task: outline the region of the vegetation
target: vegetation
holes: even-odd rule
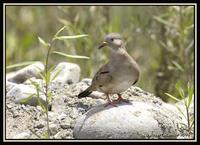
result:
[[[179,102],[182,101],[184,102],[185,109],[180,108],[177,104],[176,106],[178,110],[183,116],[186,120],[187,123],[185,124],[180,124],[184,129],[185,127],[189,135],[191,135],[193,130],[194,124],[194,114],[189,114],[190,108],[192,107],[190,107],[192,103],[194,96],[194,89],[193,85],[190,84],[192,83],[188,83],[187,86],[187,91],[184,91],[182,86],[180,82],[176,83],[176,88],[178,92],[181,99],[176,99],[180,97],[177,97],[167,93],[165,93],[166,95],[174,100]]]
[[[48,68],[49,62],[50,54],[53,53],[61,55],[69,58],[84,59],[89,59],[88,57],[84,56],[71,55],[60,52],[54,51],[52,52],[52,48],[55,41],[57,40],[61,40],[74,39],[84,37],[88,35],[82,34],[83,35],[65,36],[59,36],[59,35],[65,28],[65,26],[64,26],[56,33],[49,43],[44,41],[42,38],[38,37],[39,42],[44,46],[47,48],[47,53],[45,59],[45,70],[40,72],[39,74],[43,80],[44,82],[44,86],[43,84],[41,85],[38,83],[30,80],[33,86],[35,87],[36,91],[35,93],[31,94],[30,95],[28,98],[24,99],[22,99],[21,103],[29,101],[34,95],[37,96],[37,101],[38,105],[42,108],[42,110],[46,115],[47,127],[47,131],[42,134],[41,136],[37,134],[31,129],[30,129],[32,133],[36,135],[39,138],[43,139],[48,139],[50,138],[49,119],[48,115],[49,107],[49,103],[51,102],[52,98],[52,94],[50,89],[49,88],[50,85],[53,80],[58,76],[62,69],[63,68],[58,68],[53,76],[52,73],[53,69],[54,71],[55,65],[51,66],[53,67]],[[17,64],[6,67],[8,68],[13,68],[23,66],[27,64],[34,63],[34,61],[32,62],[24,62]],[[46,100],[44,104],[40,98],[41,95],[45,95]],[[36,68],[39,69],[41,68]]]
[[[99,67],[109,59],[109,52],[106,48],[100,51],[96,49],[103,39],[106,34],[110,32],[119,32],[123,37],[126,43],[127,50],[136,60],[139,64],[142,72],[140,79],[137,85],[147,91],[154,93],[166,101],[174,101],[163,94],[167,92],[181,99],[173,85],[177,82],[182,81],[184,85],[188,82],[194,82],[194,6],[6,6],[6,66],[17,64],[23,62],[29,62],[41,60],[46,56],[46,51],[42,45],[38,45],[37,36],[51,40],[51,36],[60,28],[64,25],[66,30],[58,33],[63,36],[70,36],[80,34],[89,34],[83,39],[73,39],[69,41],[56,41],[54,46],[57,54],[66,53],[72,55],[90,56],[90,61],[81,61],[68,56],[67,61],[79,64],[82,70],[81,74],[81,78],[92,77]],[[48,64],[52,66],[63,60],[57,55],[53,55],[48,59]],[[11,67],[7,72],[16,70],[16,67]],[[183,90],[187,90],[187,86],[183,86]],[[64,39],[67,37],[61,37],[58,39]],[[42,38],[39,42],[43,43]]]

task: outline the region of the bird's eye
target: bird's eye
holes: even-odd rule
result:
[[[112,38],[109,40],[113,41],[115,39]]]

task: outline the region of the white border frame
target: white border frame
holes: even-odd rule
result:
[[[195,3],[4,3],[3,6],[3,67],[4,65],[3,70],[3,141],[6,142],[89,142],[87,141],[92,142],[175,142],[173,141],[180,142],[196,142],[197,140],[197,4]],[[103,5],[110,6],[117,6],[115,5],[123,6],[127,5],[134,6],[142,5],[147,6],[166,5],[170,6],[171,5],[180,5],[185,6],[190,5],[194,6],[195,10],[194,16],[195,30],[195,39],[194,37],[195,43],[195,90],[195,127],[194,129],[195,133],[194,140],[185,139],[185,140],[182,139],[178,140],[180,139],[158,140],[150,140],[152,139],[146,140],[121,140],[79,140],[75,139],[69,140],[64,140],[58,139],[60,140],[55,139],[43,140],[31,139],[25,140],[27,139],[21,140],[17,140],[11,139],[13,140],[6,139],[5,130],[6,129],[5,122],[5,89],[6,91],[5,84],[5,65],[6,67],[5,60],[5,56],[6,58],[5,51],[5,25],[5,7],[7,6],[11,6],[14,5],[19,6],[24,5],[22,6],[31,5],[35,6],[40,5],[69,5],[73,6],[84,5],[95,5],[99,6]]]

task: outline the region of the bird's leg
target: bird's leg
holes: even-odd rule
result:
[[[118,98],[113,102],[122,102],[120,101],[124,102],[129,103],[129,100],[125,99],[122,98],[121,94],[117,94],[118,96]]]
[[[108,94],[106,94],[106,95],[108,102],[104,107],[107,107],[109,105],[113,105],[111,106],[117,107],[117,105],[112,101],[110,100],[112,99],[110,99]]]

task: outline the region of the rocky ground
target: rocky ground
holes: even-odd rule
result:
[[[49,121],[50,137],[52,139],[80,139],[84,138],[95,139],[108,139],[106,138],[115,139],[121,138],[130,139],[161,139],[165,138],[170,139],[189,138],[193,138],[193,134],[188,134],[186,130],[180,126],[181,123],[185,123],[182,115],[178,111],[174,105],[165,103],[160,99],[156,97],[152,94],[134,86],[130,87],[127,91],[122,94],[124,98],[130,100],[130,104],[126,103],[120,103],[116,107],[110,106],[104,107],[107,101],[105,95],[99,92],[95,92],[85,98],[80,99],[76,98],[78,94],[89,86],[91,82],[91,79],[84,79],[79,82],[80,72],[79,65],[67,63],[62,63],[58,66],[64,66],[59,76],[51,83],[50,88],[52,95],[52,101],[50,102],[48,114]],[[30,79],[42,85],[43,81],[38,77],[38,70],[34,69],[33,64],[15,73],[7,74],[6,91],[6,139],[37,139],[40,137],[45,138],[47,127],[47,117],[40,105],[37,104],[37,96],[33,96],[28,101],[24,102],[22,100],[30,96],[30,92],[35,92],[34,88],[31,84]],[[43,65],[39,62],[36,66],[41,67],[40,72],[44,69]],[[42,102],[45,102],[45,96],[40,95]],[[111,99],[117,99],[114,94]],[[134,115],[132,118],[130,114]],[[110,124],[107,127],[106,124]]]

